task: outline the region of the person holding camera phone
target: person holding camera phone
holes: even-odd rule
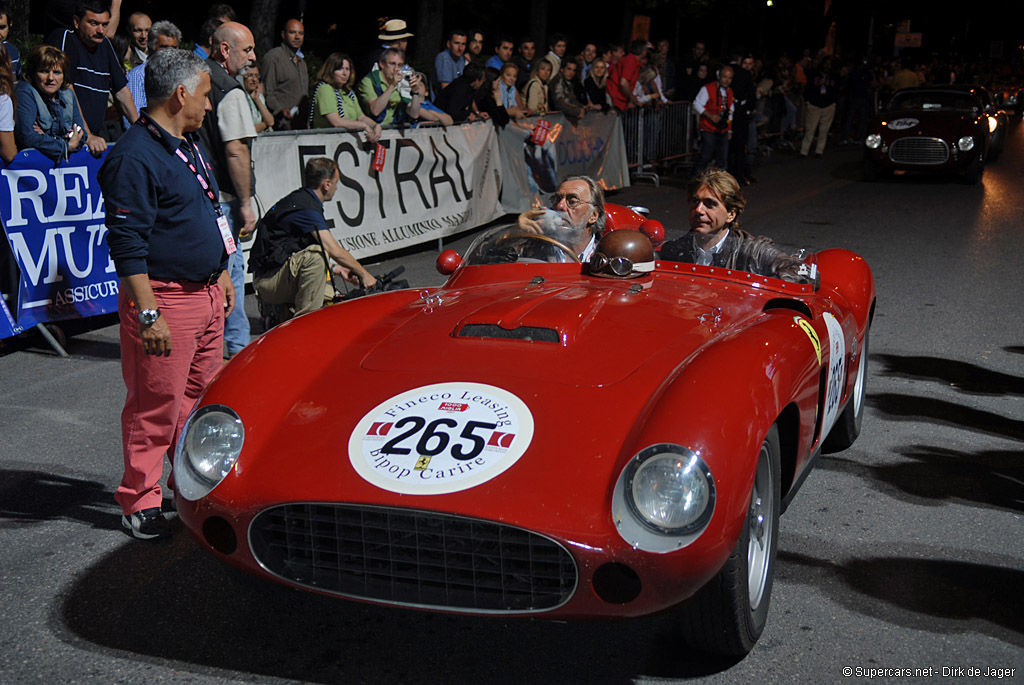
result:
[[[725,169],[729,143],[732,134],[731,123],[734,108],[734,99],[731,85],[734,73],[731,66],[722,66],[718,71],[716,81],[709,83],[699,90],[692,107],[698,116],[702,145],[701,160],[693,171],[699,175],[713,160],[719,168]]]
[[[388,48],[382,53],[379,64],[381,69],[371,72],[359,82],[358,93],[364,112],[382,126],[405,123],[420,117],[420,106],[425,98],[425,90],[422,86],[422,77],[416,73],[411,73],[408,79],[404,79],[402,69],[405,65],[404,52],[395,48]],[[401,87],[404,83],[410,95],[404,98]]]

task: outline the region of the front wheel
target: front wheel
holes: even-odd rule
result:
[[[971,185],[976,185],[981,179],[983,171],[982,163],[979,158],[975,158],[968,163],[964,172],[964,183]]]
[[[744,656],[754,647],[766,624],[773,580],[781,497],[779,436],[777,426],[773,425],[766,436],[760,450],[747,515],[735,548],[723,568],[681,608],[683,637],[690,646],[706,652],[732,656]]]
[[[872,182],[876,181],[880,178],[882,171],[878,164],[870,160],[865,160],[863,167],[863,174],[865,181]]]

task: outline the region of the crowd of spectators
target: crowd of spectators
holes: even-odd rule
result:
[[[280,43],[236,75],[247,98],[256,132],[305,128],[342,128],[358,133],[368,145],[380,139],[382,127],[491,120],[499,126],[512,119],[562,111],[573,123],[589,113],[659,108],[668,103],[693,103],[677,112],[696,119],[700,139],[693,142],[697,169],[711,163],[724,166],[743,184],[753,182],[756,153],[766,145],[821,156],[829,144],[849,144],[863,139],[868,119],[892,91],[925,83],[976,82],[988,84],[1009,73],[990,62],[838,57],[823,51],[765,57],[737,48],[713,57],[702,40],[679,52],[666,40],[635,40],[628,44],[576,43],[565,34],[554,33],[542,40],[450,26],[430,68],[419,71],[407,62],[406,51],[415,36],[403,18],[381,18],[378,28],[379,45],[365,55],[337,53],[307,59],[303,51],[305,28],[300,20],[291,17],[281,26]],[[0,152],[9,160],[19,147],[37,147],[56,161],[83,147],[97,155],[136,118],[145,103],[144,81],[146,58],[159,49],[178,46],[187,40],[174,25],[136,11],[118,31],[120,1],[84,0],[70,16],[64,2],[46,16],[57,25],[45,42],[65,54],[67,73],[58,65],[44,85],[39,74],[27,74],[26,84],[18,86],[25,57],[7,39],[11,15],[0,2],[0,34],[5,54],[0,59]],[[195,53],[204,59],[210,57],[211,41],[220,24],[238,20],[230,5],[215,4],[195,36]],[[34,64],[55,65],[53,53],[39,53]],[[709,96],[713,107],[725,102],[727,112],[707,112]],[[722,72],[732,73],[729,86],[722,86]],[[69,89],[74,96],[66,108],[62,105]],[[76,116],[82,120],[82,134],[76,133]],[[17,98],[18,87],[32,98]],[[19,118],[37,117],[18,126]]]

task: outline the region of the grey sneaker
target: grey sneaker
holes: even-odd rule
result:
[[[121,520],[122,526],[128,534],[138,539],[151,539],[168,537],[171,533],[168,522],[164,517],[159,507],[153,507],[135,512],[129,515],[123,515]]]

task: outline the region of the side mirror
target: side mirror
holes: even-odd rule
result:
[[[436,261],[436,269],[441,275],[448,276],[452,274],[462,263],[461,257],[455,250],[447,249],[440,253]]]

